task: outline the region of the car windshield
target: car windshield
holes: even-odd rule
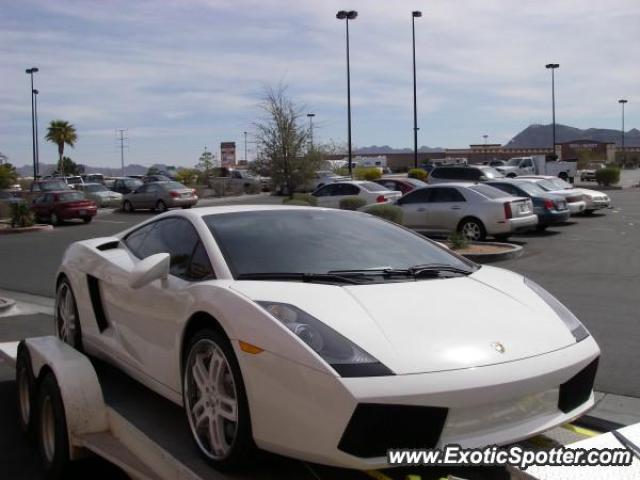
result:
[[[125,185],[130,188],[136,188],[142,185],[143,183],[142,181],[135,179],[125,179],[124,182]]]
[[[386,188],[374,182],[361,182],[360,186],[370,192],[375,192],[384,191],[388,190]]]
[[[508,166],[518,166],[521,160],[520,158],[511,158],[507,163]]]
[[[491,179],[496,178],[500,178],[504,177],[504,175],[493,167],[485,167],[481,169],[482,173],[486,178]]]
[[[49,191],[64,190],[68,189],[68,188],[67,184],[63,181],[46,181],[48,182],[43,182],[39,184],[41,190],[44,191]]]
[[[67,183],[72,184],[81,184],[83,181],[81,177],[70,177],[68,178],[67,179]]]
[[[99,192],[108,191],[108,189],[103,185],[86,185],[84,189],[85,191],[92,192]]]
[[[509,196],[509,194],[497,188],[487,185],[475,185],[468,187],[471,190],[478,193],[487,198],[492,199],[503,198]]]
[[[530,195],[535,196],[542,194],[540,193],[545,193],[545,190],[541,188],[538,184],[526,182],[519,182],[518,184],[517,182],[517,187],[522,190],[526,193]]]
[[[83,193],[79,192],[66,192],[58,195],[58,201],[61,202],[68,202],[82,200],[85,198]]]
[[[171,190],[180,190],[187,189],[187,187],[179,182],[171,181],[167,181],[162,184],[166,189]]]
[[[547,180],[551,183],[556,186],[556,189],[571,189],[575,188],[569,183],[559,178],[555,178]]]
[[[240,212],[209,215],[203,218],[219,245],[234,276],[262,273],[325,273],[337,270],[365,270],[387,268],[401,269],[423,264],[439,264],[461,269],[474,270],[472,264],[449,253],[446,249],[436,246],[421,236],[378,218],[361,213],[333,210],[309,209],[290,209]],[[370,243],[366,238],[376,239]]]

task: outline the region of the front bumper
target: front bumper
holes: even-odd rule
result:
[[[571,213],[569,209],[561,211],[555,210],[547,211],[538,214],[539,225],[549,225],[560,224],[565,222],[569,220]]]
[[[593,406],[592,381],[582,388],[585,395],[567,409],[561,398],[561,386],[589,367],[599,355],[599,349],[594,340],[590,336],[581,342],[556,351],[518,361],[481,367],[421,374],[360,378],[339,378],[299,365],[267,352],[257,355],[243,354],[235,344],[238,356],[243,355],[242,368],[249,400],[254,438],[260,448],[309,461],[348,468],[366,469],[387,467],[386,453],[379,450],[374,456],[364,453],[373,446],[379,449],[403,447],[396,442],[386,444],[395,435],[378,427],[364,431],[364,445],[353,445],[353,423],[366,405],[388,406],[389,416],[376,416],[382,424],[404,406],[421,407],[427,415],[416,415],[414,419],[423,418],[423,423],[409,429],[413,432],[423,430],[426,438],[432,437],[435,429],[436,447],[455,443],[467,447],[481,447],[496,444],[506,444],[530,437],[580,416]],[[440,432],[437,414],[430,423],[425,420],[440,409],[446,409],[446,415]]]
[[[175,198],[169,198],[167,201],[167,205],[169,208],[176,207],[181,207],[192,206],[196,205],[198,201],[198,197],[192,196],[193,197]]]
[[[610,200],[607,198],[592,198],[585,195],[585,199],[586,204],[585,209],[591,211],[607,208],[610,206]]]
[[[567,203],[567,206],[571,214],[571,215],[576,214],[583,212],[586,208],[586,202],[584,201],[578,201],[580,202],[575,202]]]

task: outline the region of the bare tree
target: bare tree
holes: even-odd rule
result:
[[[308,182],[319,167],[322,160],[318,152],[308,148],[308,142],[310,133],[303,120],[303,109],[296,106],[292,100],[286,96],[286,86],[280,85],[276,88],[267,87],[260,107],[265,114],[263,119],[255,124],[258,147],[261,154],[253,167],[257,171],[267,171],[271,177],[272,183],[284,193],[292,196],[296,189]]]

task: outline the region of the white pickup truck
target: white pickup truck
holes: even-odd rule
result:
[[[523,175],[543,175],[556,176],[566,181],[568,180],[572,181],[577,174],[577,162],[573,161],[556,161],[554,160],[548,161],[544,155],[534,155],[536,156],[520,157],[511,158],[506,165],[494,167],[499,171],[508,177],[515,177]]]

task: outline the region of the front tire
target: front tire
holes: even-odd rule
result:
[[[459,233],[463,235],[468,239],[472,241],[481,241],[485,240],[486,236],[486,230],[483,224],[480,220],[473,218],[468,218],[461,222],[458,228]]]
[[[51,212],[50,217],[50,223],[55,226],[59,226],[62,225],[62,221],[59,217],[55,212]]]
[[[156,210],[162,213],[167,211],[168,209],[168,208],[164,201],[160,200],[158,200],[155,206],[155,209],[153,210]]]
[[[221,470],[231,470],[247,462],[255,451],[252,435],[247,398],[239,365],[229,341],[219,332],[211,329],[203,329],[194,335],[189,342],[185,359],[183,377],[183,402],[190,431],[201,455],[214,467]]]
[[[68,279],[64,278],[59,284],[56,294],[54,315],[56,332],[56,336],[61,340],[79,351],[82,351],[82,337],[81,328],[76,301]]]
[[[53,373],[49,372],[44,375],[39,385],[36,405],[37,419],[37,438],[38,448],[47,480],[55,480],[65,478],[65,471],[70,463],[68,434],[66,424],[66,417],[60,391]]]
[[[126,200],[123,204],[123,211],[126,213],[130,213],[134,212],[134,209],[132,203],[128,200]]]
[[[88,216],[82,218],[83,222],[86,224],[90,223],[92,221],[92,217]]]

